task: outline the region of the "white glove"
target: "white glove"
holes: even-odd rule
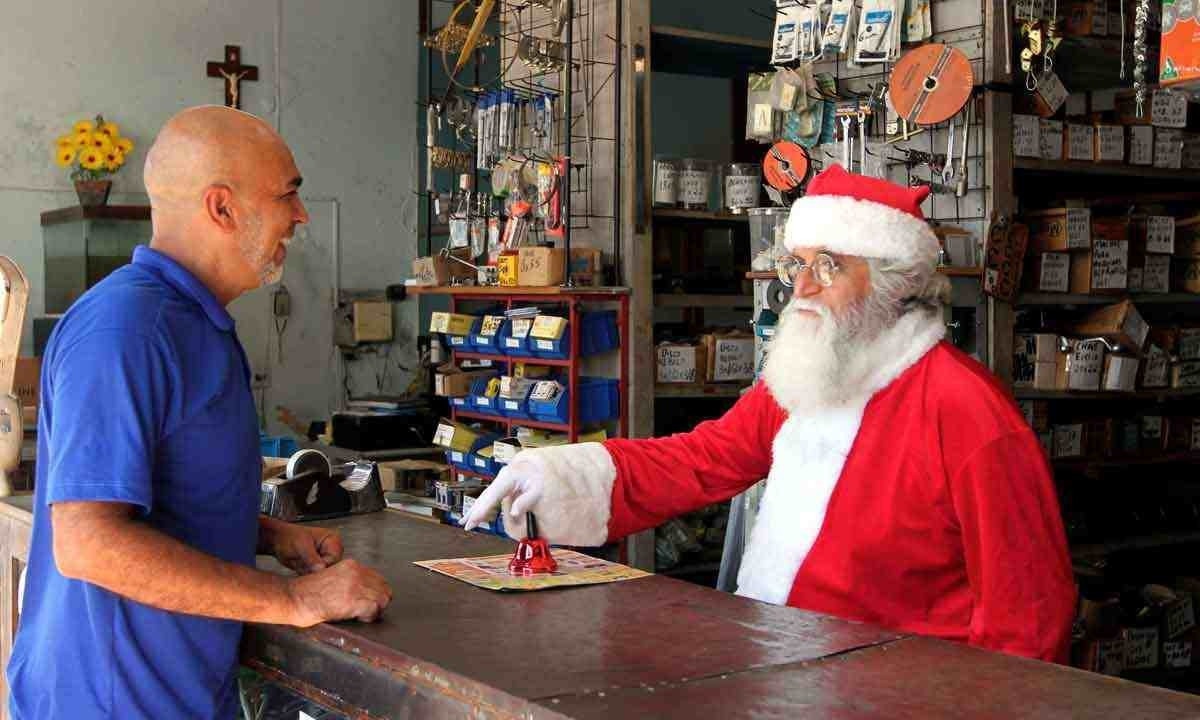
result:
[[[600,546],[607,540],[607,526],[611,510],[611,497],[616,470],[611,457],[603,445],[595,442],[525,450],[517,454],[476,501],[461,523],[468,531],[487,521],[499,505],[504,511],[503,523],[507,534],[517,540],[527,535],[525,514],[532,511],[536,517],[540,535],[552,544],[583,546]]]

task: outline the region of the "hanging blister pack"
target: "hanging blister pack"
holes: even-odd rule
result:
[[[915,43],[927,41],[932,35],[930,0],[906,0],[904,7],[904,15],[905,21],[901,39],[903,43]]]
[[[822,48],[822,37],[819,7],[815,4],[800,7],[798,18],[799,25],[797,37],[797,59],[802,62],[812,62],[820,59]]]
[[[748,77],[748,95],[746,139],[764,143],[772,143],[779,133],[780,115],[776,108],[780,101],[773,91],[774,73],[754,73]]]
[[[898,58],[899,38],[900,27],[897,19],[897,0],[864,0],[862,8],[861,18],[856,38],[855,62],[862,64],[889,62]],[[898,0],[902,8],[904,0]]]
[[[852,33],[856,10],[855,0],[834,0],[829,17],[825,27],[822,39],[822,48],[824,52],[833,55],[841,55],[846,53]]]
[[[776,20],[771,62],[774,65],[784,65],[793,63],[799,58],[799,38],[801,15],[802,8],[797,0],[776,0]]]

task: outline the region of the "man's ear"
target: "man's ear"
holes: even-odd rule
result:
[[[204,192],[203,203],[206,214],[212,222],[227,232],[234,232],[237,226],[232,191],[228,186],[219,184],[208,187]]]

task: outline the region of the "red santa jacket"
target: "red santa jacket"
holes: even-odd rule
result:
[[[611,514],[607,519],[608,539],[620,538],[703,506],[728,499],[770,475],[739,580],[739,593],[889,628],[955,640],[1012,654],[1064,662],[1075,604],[1075,589],[1056,493],[1043,450],[1009,396],[986,369],[945,342],[937,342],[859,407],[838,416],[790,417],[762,381],[720,419],[700,424],[693,432],[649,440],[610,440],[603,445],[611,459]],[[604,457],[589,467],[607,466]],[[608,481],[594,486],[608,491]]]

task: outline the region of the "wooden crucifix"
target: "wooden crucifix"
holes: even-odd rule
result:
[[[240,46],[232,45],[225,45],[225,62],[208,61],[207,66],[207,77],[220,77],[225,79],[225,106],[240,109],[240,84],[242,80],[251,81],[258,81],[258,67],[242,65],[240,61]]]

